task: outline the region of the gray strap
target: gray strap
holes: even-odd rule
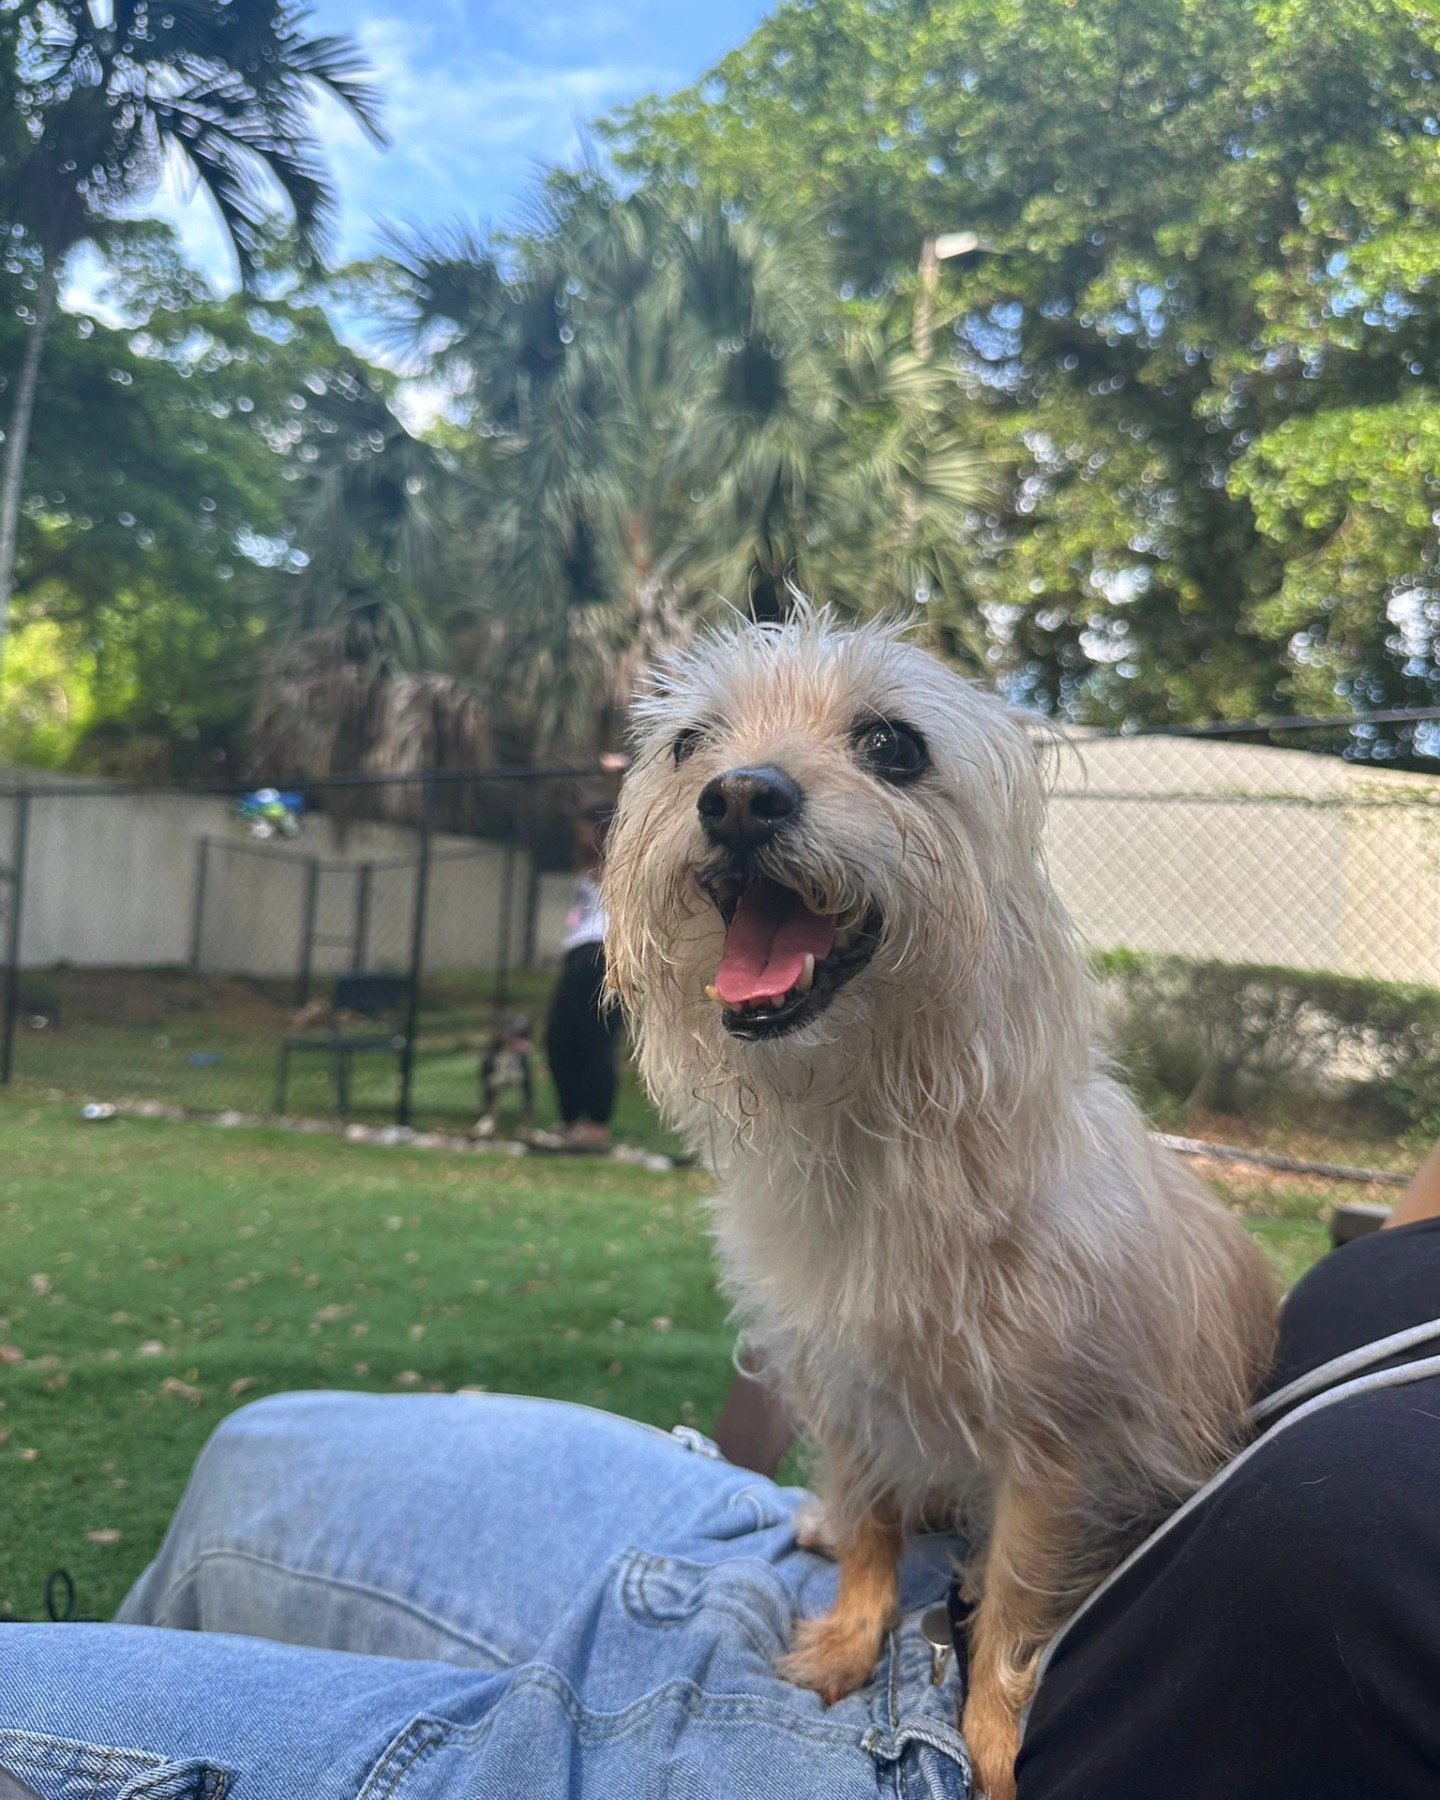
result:
[[[1252,1410],[1252,1419],[1257,1425],[1294,1402],[1303,1399],[1412,1347],[1440,1339],[1440,1319],[1435,1319],[1396,1332],[1339,1356],[1300,1376],[1257,1403]]]
[[[1195,1509],[1199,1507],[1241,1467],[1287,1429],[1314,1414],[1357,1395],[1401,1385],[1440,1374],[1440,1355],[1433,1355],[1390,1369],[1374,1370],[1334,1386],[1295,1407],[1223,1467],[1217,1474],[1171,1514],[1102,1581],[1060,1627],[1041,1653],[1036,1669],[1037,1688],[1065,1636],[1103,1594]],[[1394,1348],[1379,1350],[1390,1341],[1383,1339],[1363,1349],[1383,1356],[1394,1354]],[[1431,1336],[1440,1335],[1434,1324],[1425,1328]],[[1021,1731],[1028,1721],[1028,1706]]]

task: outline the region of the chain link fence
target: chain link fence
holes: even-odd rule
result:
[[[290,1112],[456,1127],[476,1118],[479,1059],[502,1015],[523,1012],[539,1029],[571,891],[570,824],[596,773],[570,770],[387,782],[359,776],[309,788],[297,836],[256,839],[236,812],[234,795],[142,791],[56,780],[0,792],[0,1077],[78,1097],[162,1101],[201,1111]],[[1056,753],[1047,850],[1052,876],[1102,974],[1115,1053],[1164,1129],[1379,1167],[1406,1161],[1398,1141],[1440,1131],[1440,776],[1427,774],[1417,729],[1409,769],[1388,768],[1369,757],[1367,740],[1328,722],[1267,729],[1261,742],[1193,736],[1071,734]]]
[[[1073,736],[1058,753],[1047,844],[1052,877],[1093,954],[1105,985],[1114,1050],[1158,1122],[1172,1130],[1377,1167],[1405,1166],[1418,1139],[1440,1131],[1440,778],[1414,767],[1388,767],[1371,756],[1369,738],[1338,734],[1334,722],[1294,722],[1267,730],[1264,743],[1195,735]]]
[[[455,1129],[477,1118],[479,1062],[501,1021],[523,1013],[539,1030],[570,891],[571,820],[598,778],[585,771],[498,772],[392,783],[364,778],[307,785],[299,815],[272,806],[273,819],[241,816],[237,794],[157,791],[53,779],[0,793],[0,1077],[96,1102],[155,1101],[203,1112],[327,1114]]]

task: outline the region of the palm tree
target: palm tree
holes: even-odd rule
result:
[[[331,220],[333,195],[311,124],[309,104],[317,90],[339,98],[375,142],[381,139],[376,96],[365,81],[357,49],[344,37],[306,35],[299,0],[112,0],[102,7],[87,0],[22,0],[6,21],[6,75],[22,130],[8,134],[4,197],[10,246],[28,262],[33,295],[24,352],[16,377],[0,483],[0,663],[9,623],[26,455],[43,354],[67,259],[82,241],[103,241],[106,223],[151,196],[169,165],[183,169],[212,199],[248,287],[259,279],[276,189],[292,215],[296,248],[303,261],[321,253]]]
[[[779,338],[773,327],[745,338],[746,348],[689,423],[687,453],[693,468],[710,471],[675,546],[692,584],[744,596],[756,618],[782,617],[797,588],[851,616],[915,608],[949,653],[982,667],[985,642],[984,621],[970,592],[976,512],[990,498],[994,479],[965,424],[965,407],[954,369],[918,357],[909,341],[908,321],[897,305],[883,314],[834,320],[826,330]]]
[[[984,470],[960,424],[961,396],[952,371],[920,362],[896,328],[848,324],[836,295],[822,230],[803,220],[779,229],[718,210],[678,215],[644,190],[620,196],[596,170],[553,176],[520,239],[487,245],[465,231],[397,234],[382,295],[399,336],[467,402],[488,462],[479,505],[464,535],[471,561],[471,633],[495,711],[521,717],[531,750],[592,750],[615,734],[641,664],[733,597],[761,616],[784,612],[794,583],[855,613],[939,596],[961,618],[970,511],[985,497]]]
[[[376,386],[359,379],[327,396],[328,449],[315,464],[290,526],[303,566],[281,577],[282,640],[266,659],[248,736],[253,769],[271,779],[324,777],[353,770],[408,778],[433,769],[477,769],[495,761],[495,740],[473,687],[446,669],[451,646],[443,621],[459,607],[450,590],[457,571],[445,552],[452,532],[463,529],[470,484],[453,457],[407,431]],[[406,781],[376,789],[331,790],[326,803],[333,813],[414,819],[424,798],[417,783]],[[432,823],[470,824],[474,795],[452,786],[427,801]]]

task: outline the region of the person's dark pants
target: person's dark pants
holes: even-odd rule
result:
[[[546,1052],[564,1123],[568,1126],[582,1119],[608,1126],[614,1108],[617,1084],[616,1045],[620,1024],[617,1012],[604,1006],[603,991],[605,965],[603,944],[578,945],[567,954],[551,1003],[546,1032]]]

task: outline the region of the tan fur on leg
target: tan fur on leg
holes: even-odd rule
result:
[[[1074,1560],[1075,1485],[1067,1472],[1059,1469],[1043,1491],[1026,1490],[1009,1481],[999,1489],[993,1530],[985,1559],[982,1596],[970,1627],[969,1683],[961,1726],[974,1763],[977,1787],[987,1800],[1014,1800],[1020,1715],[1031,1694],[1036,1657],[1085,1586]]]
[[[836,1603],[829,1615],[799,1624],[791,1651],[780,1662],[779,1671],[785,1679],[817,1691],[829,1705],[862,1687],[874,1671],[887,1633],[898,1611],[898,1558],[901,1545],[900,1527],[891,1512],[875,1512],[863,1518],[835,1547],[841,1569]]]

